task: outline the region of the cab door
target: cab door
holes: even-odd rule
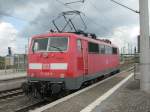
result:
[[[78,65],[77,65],[80,70],[82,70],[82,74],[87,75],[88,73],[88,55],[87,42],[85,40],[77,39],[77,45],[78,59],[77,58],[78,62]]]
[[[84,68],[84,74],[87,75],[88,75],[88,50],[87,41],[86,40],[82,40],[82,52],[83,56]]]

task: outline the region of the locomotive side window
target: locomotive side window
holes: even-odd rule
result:
[[[49,39],[48,51],[66,51],[68,46],[68,38],[64,37],[58,37],[60,38],[54,37],[55,38],[51,37]]]
[[[108,45],[108,54],[112,54],[112,47],[109,47]]]
[[[106,50],[105,54],[108,54],[109,53],[109,49],[108,46],[105,46],[105,50]]]
[[[103,45],[99,45],[99,50],[100,54],[105,54],[105,46]]]
[[[117,48],[113,47],[112,49],[112,53],[115,54],[117,54]]]
[[[45,39],[35,39],[34,42],[32,50],[35,51],[46,51],[47,50],[48,38],[43,38]]]
[[[91,53],[99,53],[99,45],[98,44],[89,42],[88,45],[88,51]]]
[[[105,45],[106,49],[106,54],[112,54],[112,47],[106,46]]]
[[[77,41],[77,47],[78,51],[82,51],[82,47],[81,40],[79,38]]]

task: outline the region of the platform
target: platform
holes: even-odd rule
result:
[[[37,109],[32,111],[33,112],[79,112],[93,102],[98,98],[104,94],[114,86],[127,77],[131,74],[131,71],[125,71],[127,72],[122,72],[118,74],[108,78],[91,86],[77,92],[65,97],[54,102]]]
[[[3,74],[0,75],[0,91],[11,90],[11,89],[20,88],[22,84],[22,83],[26,81],[26,73],[24,72],[17,72],[17,73]]]
[[[150,94],[148,94],[140,90],[140,87],[139,80],[134,80],[134,78],[131,79],[124,85],[120,88],[113,94],[108,98],[93,109],[91,112],[150,112]]]
[[[2,74],[0,74],[0,81],[8,80],[13,79],[26,77],[26,72],[16,72],[16,73]]]

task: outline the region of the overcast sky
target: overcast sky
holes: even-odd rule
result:
[[[64,2],[64,4],[71,1],[77,1],[75,0],[0,0],[0,55],[6,55],[7,53],[7,48],[8,46],[12,47],[13,53],[24,53],[25,49],[24,50],[26,43],[27,45],[28,38],[35,34],[38,34],[47,32],[53,27],[51,23],[51,19],[52,21],[57,15],[63,11],[71,11],[70,7],[73,9],[81,11],[86,15],[82,15],[85,22],[87,26],[87,28],[86,32],[96,33],[98,37],[103,38],[109,38],[113,43],[117,45],[121,48],[125,46],[127,50],[128,43],[130,44],[130,48],[135,46],[136,44],[136,37],[139,33],[139,15],[113,3],[109,0],[87,0],[83,3],[71,4],[68,6],[63,5]],[[132,9],[139,10],[138,0],[115,0],[117,1],[128,6],[132,8]]]

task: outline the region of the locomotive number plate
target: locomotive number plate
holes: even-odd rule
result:
[[[42,69],[50,69],[50,64],[43,64],[42,67]]]

